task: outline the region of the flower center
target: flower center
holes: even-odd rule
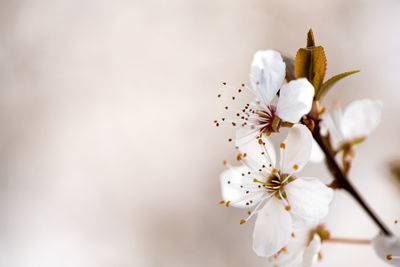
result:
[[[266,109],[258,110],[257,110],[253,113],[258,116],[255,117],[255,124],[259,125],[261,126],[260,131],[261,132],[271,133],[272,132],[278,132],[281,125],[281,120],[276,114],[276,107],[272,105],[268,105]]]

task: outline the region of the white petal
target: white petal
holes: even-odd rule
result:
[[[352,102],[346,109],[344,113],[341,128],[344,138],[348,141],[352,140],[356,138],[367,137],[378,125],[380,121],[382,105],[380,101],[373,101],[369,99],[364,99]]]
[[[230,201],[230,206],[241,208],[248,208],[253,206],[259,202],[259,200],[266,194],[263,192],[257,192],[259,191],[256,186],[253,182],[254,175],[249,176],[247,173],[251,170],[244,166],[238,167],[233,167],[224,171],[220,176],[221,190],[222,197],[225,202]],[[250,188],[246,187],[250,184]],[[256,178],[261,179],[260,176]],[[250,203],[247,206],[246,203]],[[243,185],[243,188],[240,186]],[[253,191],[257,191],[256,193]]]
[[[296,215],[307,220],[318,220],[324,217],[328,214],[329,204],[331,203],[333,196],[333,190],[329,188],[318,179],[316,178],[309,178],[301,177],[291,182],[285,186],[285,190],[289,204],[291,208],[291,212]]]
[[[272,197],[259,212],[255,224],[253,235],[253,248],[258,256],[269,257],[281,250],[290,241],[292,230],[292,220],[290,214],[285,209],[281,200],[274,197]]]
[[[281,165],[281,171],[284,173],[291,174],[295,172],[300,171],[309,160],[310,158],[312,146],[312,141],[313,139],[311,133],[306,126],[298,124],[292,127],[289,131],[288,135],[281,146],[281,159],[280,157]]]
[[[387,263],[392,265],[395,266],[400,266],[400,259],[394,258],[391,261],[386,258],[389,253],[393,256],[400,256],[400,238],[395,236],[387,237],[389,236],[382,235],[378,235],[377,237],[372,240],[372,244],[375,251],[378,256]]]
[[[312,143],[312,148],[310,157],[310,161],[316,163],[320,163],[324,160],[325,156],[324,156],[323,152],[315,140],[313,138]]]
[[[321,134],[325,136],[329,133],[330,140],[333,148],[337,150],[344,140],[344,138],[341,129],[341,122],[343,118],[343,116],[342,111],[338,105],[335,105],[333,109],[332,115],[328,113],[323,113],[321,117],[322,117],[321,126]]]
[[[285,247],[285,250],[281,252],[270,257],[269,261],[272,263],[271,266],[288,267],[301,267],[302,265],[304,252],[310,241],[311,231],[312,233],[317,225],[308,226],[304,225],[303,221],[296,220],[292,215],[292,230],[293,234],[290,239],[288,243]]]
[[[254,170],[258,170],[264,165],[269,167],[271,165],[275,167],[276,159],[276,153],[272,143],[268,137],[263,134],[262,138],[266,152],[263,148],[259,143],[257,137],[260,135],[259,132],[255,132],[251,133],[248,129],[244,128],[240,128],[236,133],[236,145],[243,156],[245,154],[247,155],[244,159]]]
[[[272,100],[282,85],[284,81],[286,73],[286,66],[281,56],[278,52],[271,50],[266,50],[262,51],[258,51],[255,53],[251,67],[251,72],[250,77],[252,84],[252,86],[256,93],[258,97],[265,105],[269,105]]]
[[[314,234],[313,238],[308,247],[305,249],[303,257],[303,267],[311,267],[318,259],[318,253],[320,252],[321,246],[321,240],[319,236],[320,235]]]
[[[308,80],[304,78],[293,80],[287,84],[283,85],[280,91],[276,112],[277,114],[282,120],[294,123],[296,123],[300,120],[303,115],[307,114],[311,110],[314,93],[314,88]]]

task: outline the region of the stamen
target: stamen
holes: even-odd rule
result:
[[[390,261],[394,259],[400,259],[400,256],[394,256],[391,254],[387,254],[386,257],[386,259]]]
[[[229,205],[231,202],[232,201],[227,201],[226,203],[226,207],[229,207]]]
[[[222,200],[218,203],[220,204],[224,204],[225,202],[226,201]]]

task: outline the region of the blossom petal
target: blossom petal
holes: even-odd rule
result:
[[[394,256],[400,256],[400,238],[395,236],[387,236],[380,234],[372,240],[372,245],[377,255],[383,260],[387,263],[392,265],[395,266],[400,266],[400,259],[394,257],[391,261],[387,259],[387,255],[390,254]]]
[[[264,144],[262,147],[259,143],[259,132],[255,132],[251,133],[245,128],[240,128],[236,133],[236,145],[241,153],[243,155],[247,156],[242,158],[255,170],[261,169],[263,165],[268,166],[275,166],[276,160],[276,153],[272,143],[270,139],[264,134],[261,137]]]
[[[321,163],[325,158],[325,154],[324,156],[323,152],[315,140],[312,140],[312,148],[310,157],[310,161],[316,163]]]
[[[284,81],[286,73],[286,66],[281,56],[277,51],[271,50],[265,50],[263,51],[257,51],[254,56],[252,61],[250,78],[251,80],[252,86],[256,93],[258,98],[266,105],[269,105],[272,100],[282,85]]]
[[[367,137],[378,125],[380,121],[381,117],[381,113],[382,105],[380,101],[375,101],[368,99],[353,101],[345,110],[341,124],[341,129],[344,137],[346,141],[350,141],[357,138]]]
[[[286,185],[285,188],[287,199],[291,208],[291,212],[296,215],[307,220],[318,220],[324,218],[328,213],[328,209],[333,197],[333,190],[321,182],[318,178],[300,177]]]
[[[316,224],[312,225],[308,225],[304,224],[304,220],[296,218],[296,216],[291,216],[292,220],[292,232],[291,237],[288,243],[285,247],[284,251],[279,252],[268,259],[270,260],[271,266],[288,267],[301,267],[303,260],[303,255],[305,250],[308,246],[311,233],[315,230]]]
[[[272,197],[258,213],[253,234],[253,249],[258,256],[269,257],[281,250],[290,241],[292,230],[292,220],[290,214],[285,209],[282,201],[274,197]]]
[[[300,120],[302,116],[306,114],[311,110],[314,93],[314,88],[308,80],[304,78],[300,78],[292,81],[287,84],[283,85],[280,91],[276,112],[281,119],[292,123],[296,123]]]
[[[254,176],[250,177],[247,172],[252,171],[245,166],[241,166],[239,167],[232,167],[226,170],[220,175],[221,191],[222,197],[226,204],[229,200],[231,206],[241,208],[248,208],[253,206],[258,203],[265,193],[256,189],[257,192],[253,192],[250,188],[255,187],[252,180]],[[245,193],[249,191],[249,193]]]
[[[318,234],[314,234],[313,239],[305,250],[303,256],[303,267],[311,267],[318,259],[318,253],[320,252],[321,248],[321,239]]]
[[[313,139],[311,133],[306,126],[298,124],[290,128],[288,135],[281,146],[281,156],[280,160],[281,164],[281,171],[284,173],[291,174],[301,170],[309,160],[310,158],[312,147],[312,141]]]

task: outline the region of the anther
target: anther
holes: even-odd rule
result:
[[[280,146],[281,149],[285,149],[286,147],[285,143],[281,143]]]
[[[242,155],[243,154],[239,153],[236,158],[239,162],[242,158]]]
[[[217,97],[220,98],[221,96],[221,94],[218,94]]]
[[[222,165],[224,165],[228,164],[227,163],[226,159],[225,161],[224,159],[222,163],[224,164]]]
[[[299,168],[297,164],[296,163],[293,167],[294,170],[298,170],[298,168]]]
[[[226,82],[221,83],[224,85],[226,85]]]
[[[232,122],[232,125],[235,126],[236,126],[236,123]]]
[[[232,97],[232,100],[235,100],[235,97]]]
[[[232,181],[227,181],[228,184],[232,183],[230,182]]]
[[[238,89],[238,93],[241,93],[242,90],[240,89]]]
[[[247,153],[244,153],[243,156],[244,159],[247,155]]]
[[[272,171],[273,174],[275,174],[279,171],[275,168],[273,168]]]
[[[225,106],[226,111],[228,108],[228,106]]]
[[[240,224],[242,224],[246,223],[246,220],[242,219],[240,222]]]
[[[229,205],[231,202],[232,201],[227,201],[226,203],[226,207],[229,207]]]
[[[295,235],[293,231],[291,234],[292,239],[293,238],[295,238]]]
[[[222,200],[218,203],[220,204],[224,204],[225,202],[226,201]]]
[[[246,85],[244,83],[240,85],[243,87]]]
[[[392,260],[393,259],[392,254],[387,254],[386,257],[387,260]]]
[[[292,206],[286,205],[285,208],[287,211],[290,211],[291,207]]]
[[[228,141],[231,142],[232,140],[232,138],[229,138]]]

